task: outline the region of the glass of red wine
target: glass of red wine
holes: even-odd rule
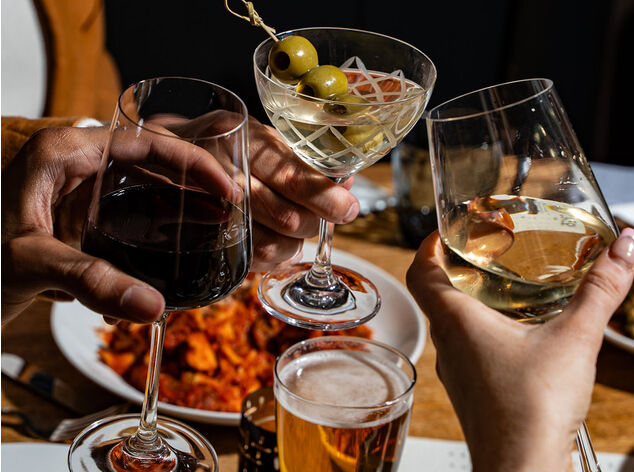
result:
[[[82,238],[82,251],[103,259],[160,291],[165,298],[166,314],[153,323],[146,389],[141,415],[121,415],[96,422],[77,436],[69,452],[70,471],[214,471],[218,469],[215,451],[205,438],[189,426],[157,415],[160,364],[166,318],[170,312],[208,305],[230,294],[247,275],[252,258],[247,137],[247,109],[240,98],[228,90],[208,82],[187,78],[167,77],[141,81],[125,90],[119,98],[96,180]]]

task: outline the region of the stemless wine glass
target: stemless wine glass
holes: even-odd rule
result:
[[[158,470],[165,471],[217,471],[217,455],[206,439],[185,424],[157,415],[160,362],[166,317],[169,312],[207,305],[227,295],[236,288],[248,273],[251,259],[248,158],[247,153],[247,110],[241,99],[228,90],[202,80],[168,77],[141,81],[125,90],[119,99],[95,184],[82,239],[82,250],[108,261],[127,273],[155,287],[165,298],[166,314],[153,324],[145,397],[141,415],[123,415],[98,421],[78,435],[69,451],[69,467],[73,472],[84,471]]]
[[[370,340],[352,337],[329,336],[308,339],[289,347],[278,359],[275,366],[274,394],[276,401],[276,419],[279,460],[281,471],[328,472],[357,471],[372,472],[397,470],[407,433],[416,379],[416,370],[407,357],[392,347]]]
[[[533,323],[543,322],[559,314],[598,255],[616,237],[617,229],[588,163],[551,81],[544,79],[528,79],[485,88],[453,99],[430,110],[427,122],[440,236],[445,249],[444,268],[454,286],[499,311],[522,322]],[[578,447],[589,461],[594,457],[584,422],[578,434]],[[589,470],[598,470],[598,466],[590,466]]]
[[[263,105],[271,121],[286,142],[305,163],[338,183],[380,159],[399,143],[419,119],[427,103],[436,78],[435,66],[425,54],[405,42],[383,35],[364,31],[340,28],[306,28],[278,34],[276,40],[293,35],[306,37],[316,48],[320,64],[338,66],[348,77],[348,96],[355,96],[351,101],[340,97],[325,100],[298,93],[294,86],[278,81],[268,66],[269,52],[276,41],[271,37],[260,44],[254,52],[254,66],[257,89]],[[313,264],[303,263],[283,267],[269,273],[261,280],[258,291],[260,300],[268,313],[296,326],[325,330],[349,328],[366,322],[376,314],[380,306],[380,297],[374,285],[362,275],[346,268],[332,265],[330,258],[334,224],[321,219],[317,254]]]

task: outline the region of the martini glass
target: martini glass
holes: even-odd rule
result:
[[[306,37],[316,48],[320,65],[336,65],[348,76],[348,94],[360,97],[359,103],[320,99],[298,93],[293,86],[278,81],[268,67],[269,52],[275,41],[272,37],[264,41],[256,48],[254,55],[254,73],[259,96],[271,122],[300,159],[335,182],[340,183],[384,156],[399,143],[418,121],[429,99],[436,77],[436,68],[427,56],[411,45],[397,39],[371,32],[341,28],[306,28],[277,34],[277,40],[293,35]],[[265,275],[258,288],[259,298],[268,313],[292,325],[319,330],[334,330],[350,328],[366,322],[379,311],[381,300],[376,287],[362,275],[349,269],[331,264],[331,247],[334,224],[322,219],[320,223],[318,249],[314,262],[283,266]]]

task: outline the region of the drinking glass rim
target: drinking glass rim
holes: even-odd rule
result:
[[[551,91],[554,89],[554,82],[550,79],[536,77],[538,78],[532,78],[509,81],[480,88],[457,96],[445,101],[426,112],[425,113],[425,120],[432,122],[448,122],[469,119],[500,111],[526,102]],[[444,118],[434,118],[431,116],[433,112],[449,104],[484,91],[505,86],[523,83],[530,82],[545,82],[545,88],[526,97],[505,105],[486,110],[463,115]]]
[[[408,357],[397,349],[384,343],[374,340],[351,336],[322,336],[303,340],[294,344],[289,347],[280,355],[277,358],[273,369],[276,383],[283,387],[285,393],[298,400],[305,403],[321,407],[332,408],[339,408],[358,411],[376,411],[397,404],[411,393],[417,382],[417,374],[415,366]],[[288,386],[280,379],[278,372],[278,364],[286,352],[299,346],[309,344],[314,344],[320,342],[336,342],[345,341],[359,343],[371,344],[391,352],[396,355],[406,363],[411,368],[412,374],[408,387],[400,394],[394,398],[375,405],[365,406],[357,406],[337,405],[320,401],[307,399],[290,390]],[[362,351],[350,351],[353,352],[364,352]]]
[[[354,104],[355,107],[383,106],[406,103],[407,102],[429,93],[433,89],[437,76],[437,70],[435,65],[429,56],[416,47],[407,42],[391,36],[367,30],[353,28],[337,27],[308,27],[293,29],[274,34],[279,37],[297,32],[323,30],[330,30],[349,31],[368,34],[389,39],[407,46],[421,55],[426,59],[431,66],[433,74],[433,80],[430,88],[424,88],[422,93],[388,102],[384,102],[380,103],[374,102]],[[254,51],[253,56],[254,70],[269,82],[277,86],[283,86],[280,82],[275,81],[259,68],[256,62],[256,56],[259,50],[267,43],[274,41],[269,36],[259,44]],[[348,102],[319,98],[293,91],[295,95],[302,98],[311,100],[318,103],[349,105]]]
[[[148,128],[143,124],[132,118],[126,113],[122,107],[121,101],[125,93],[131,89],[145,82],[158,81],[168,79],[172,79],[193,82],[198,82],[226,92],[237,99],[241,109],[242,119],[238,124],[229,130],[224,132],[207,136],[196,136],[195,139],[214,139],[228,136],[240,130],[246,125],[249,116],[247,107],[243,100],[234,92],[222,86],[212,82],[201,79],[181,76],[158,76],[137,81],[132,83],[121,92],[117,100],[117,108],[118,112],[127,118],[133,124],[148,132],[161,136],[185,140],[190,138],[160,132],[156,130]]]

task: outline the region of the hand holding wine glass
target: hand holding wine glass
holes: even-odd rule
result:
[[[576,293],[558,316],[546,323],[535,325],[518,323],[453,287],[444,270],[444,248],[437,232],[423,242],[407,274],[408,287],[430,320],[432,338],[438,352],[437,370],[460,420],[471,454],[474,470],[555,471],[568,470],[571,444],[588,410],[594,379],[596,360],[603,337],[603,331],[611,315],[627,294],[634,277],[634,230],[626,229],[616,241],[600,255],[581,283]]]
[[[617,233],[616,226],[552,82],[546,79],[526,79],[485,88],[450,100],[430,110],[427,121],[440,238],[444,249],[443,268],[454,286],[513,319],[525,323],[543,323],[556,317],[562,312],[603,249],[613,241]],[[600,471],[585,424],[581,422],[576,443],[584,465],[591,472]]]
[[[32,136],[2,172],[3,323],[13,319],[40,294],[57,301],[68,301],[76,298],[94,311],[114,319],[125,319],[146,324],[159,317],[164,309],[163,296],[151,286],[132,277],[106,261],[97,259],[77,250],[94,180],[109,132],[103,128],[43,128]],[[343,222],[348,221],[356,216],[359,204],[346,187],[337,185],[298,162],[291,151],[273,129],[249,118],[249,136],[251,175],[251,203],[253,210],[253,270],[268,270],[300,253],[304,238],[317,234],[320,216]],[[191,148],[177,140],[169,139],[162,143],[160,132],[144,135],[144,145],[127,146],[122,136],[119,146],[110,152],[121,153],[120,160],[131,162],[143,160],[149,151],[159,153],[155,156],[166,160],[168,151],[173,156]],[[210,184],[223,174],[213,172],[218,166],[200,170],[202,174],[211,170]],[[154,115],[151,125],[160,127],[165,118]],[[177,124],[172,123],[169,133],[179,132]],[[225,159],[218,149],[217,163]],[[135,141],[135,137],[128,132],[127,139]],[[227,126],[219,119],[215,126]],[[224,120],[231,119],[230,115],[224,114]],[[190,126],[201,126],[199,121]]]

